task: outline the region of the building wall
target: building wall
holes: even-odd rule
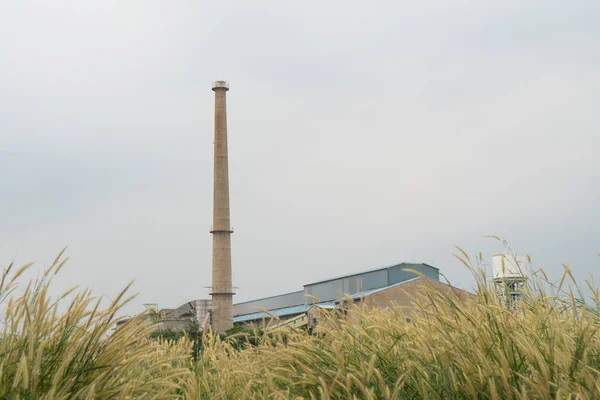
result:
[[[185,330],[193,326],[190,320],[166,320],[157,323],[153,326],[155,331],[174,330]]]
[[[339,279],[335,280],[329,281],[313,285],[305,286],[304,292],[308,295],[315,297],[317,300],[312,299],[308,297],[310,303],[317,301],[326,301],[335,299],[339,298],[343,291],[344,283],[344,279]],[[354,284],[359,285],[358,281],[358,277],[350,277],[354,279]],[[346,286],[351,286],[348,282]],[[350,278],[344,278],[348,280]]]
[[[281,295],[242,303],[234,304],[234,316],[236,316],[253,313],[262,310],[269,310],[276,309],[298,305],[305,304],[306,299],[304,295],[304,291],[299,291]]]
[[[410,315],[411,310],[414,306],[412,299],[420,293],[424,293],[424,289],[427,287],[446,292],[454,292],[464,299],[471,297],[472,295],[465,291],[460,289],[453,288],[449,285],[428,279],[419,279],[414,281],[373,294],[363,299],[364,303],[370,307],[388,308],[392,306],[402,307],[406,315]]]
[[[256,320],[250,321],[248,321],[238,324],[245,327],[259,326],[260,327],[267,325],[271,319],[269,318],[261,318]],[[286,321],[299,315],[302,314],[302,313],[298,314],[294,314],[282,316],[277,319],[271,324],[274,324]]]
[[[473,295],[461,289],[453,288],[449,285],[425,278],[421,278],[401,285],[368,295],[361,300],[368,307],[389,308],[393,306],[397,306],[402,308],[405,315],[409,317],[414,309],[413,298],[424,292],[426,288],[430,288],[444,292],[452,292],[458,294],[460,298],[465,299],[473,297]],[[313,306],[307,313],[309,321],[309,325],[319,324],[323,316],[323,313],[336,312],[340,312],[340,310],[322,309],[317,306]],[[279,321],[284,321],[300,314],[293,314],[281,317]],[[262,319],[254,321],[250,321],[246,324],[252,324],[263,325]],[[353,319],[359,317],[354,313],[348,313],[348,318]],[[355,304],[359,305],[360,300],[356,300]]]
[[[195,323],[200,326],[204,321],[208,314],[207,326],[210,326],[210,322],[211,300],[209,299],[205,299],[203,300],[195,300],[194,305],[196,313],[195,318]]]
[[[439,269],[425,264],[414,264],[404,263],[395,266],[351,276],[305,285],[304,292],[308,295],[316,297],[320,301],[328,301],[338,299],[345,294],[354,294],[395,284],[417,277],[413,272],[405,271],[405,269],[411,269],[417,271],[432,280],[439,281]],[[309,300],[309,302],[314,302],[314,300]]]
[[[307,312],[308,319],[309,317],[308,323],[312,326],[317,325],[322,322],[325,315],[333,312],[338,313],[343,313],[342,309],[337,308],[331,309],[324,309],[314,306]]]
[[[182,315],[186,314],[190,314],[193,310],[193,302],[187,302],[174,309],[160,310],[159,315],[161,319],[166,320],[175,320],[181,318]]]
[[[388,268],[383,270],[370,272],[362,275],[362,291],[374,289],[384,287],[389,285],[388,280],[389,280],[388,276],[389,272]],[[348,294],[354,294],[353,292]]]
[[[384,286],[396,284],[413,278],[418,277],[414,273],[409,271],[405,271],[405,269],[411,269],[416,271],[422,274],[426,277],[435,281],[439,281],[439,270],[434,267],[430,266],[426,264],[414,264],[404,263],[389,268],[388,283]]]
[[[175,326],[179,326],[179,320],[182,324],[186,323],[189,327],[193,324],[200,325],[204,320],[207,314],[210,314],[211,306],[211,300],[207,299],[202,299],[200,300],[194,300],[183,304],[175,309],[164,309],[159,312],[159,316],[160,320],[175,327]],[[176,330],[180,328],[172,328]]]
[[[308,285],[305,286],[304,291],[307,295],[314,296],[320,301],[328,301],[338,299],[345,294],[355,294],[363,291],[388,286],[388,273],[387,269],[379,270],[356,275]],[[315,300],[309,300],[311,303]]]

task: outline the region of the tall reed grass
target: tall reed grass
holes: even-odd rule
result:
[[[583,306],[581,300],[565,283],[573,277],[567,268],[559,286],[551,286],[541,271],[535,271],[519,302],[510,305],[488,281],[483,270],[472,264],[467,254],[461,251],[459,257],[472,272],[477,280],[476,296],[471,300],[462,300],[451,291],[442,292],[427,288],[413,300],[416,312],[412,311],[409,323],[402,309],[368,309],[362,305],[350,305],[345,315],[323,311],[322,321],[311,335],[305,330],[276,330],[267,335],[254,334],[259,344],[237,351],[229,340],[222,340],[215,336],[207,336],[197,364],[197,398],[218,399],[251,398],[289,399],[293,398],[350,399],[600,399],[600,319],[596,311],[600,302],[597,288],[592,293],[591,304]]]
[[[0,299],[4,304],[0,341],[0,399],[117,399],[140,398],[170,398],[185,393],[186,383],[192,378],[190,356],[191,345],[184,340],[176,344],[163,341],[151,341],[146,338],[152,328],[139,319],[135,319],[116,331],[112,332],[122,308],[131,298],[126,296],[127,286],[107,308],[100,307],[100,299],[93,298],[89,290],[69,290],[53,301],[49,295],[51,282],[64,264],[61,253],[50,267],[45,270],[40,278],[27,284],[17,296],[16,292],[18,279],[32,264],[27,265],[14,272],[12,263],[3,273],[0,283]],[[59,306],[66,302],[66,312],[59,312]]]
[[[452,291],[438,291],[426,287],[413,301],[414,305],[408,321],[403,308],[370,309],[346,300],[344,312],[323,311],[318,325],[313,329],[270,328],[238,333],[225,337],[205,332],[194,355],[191,341],[184,336],[176,342],[149,338],[152,327],[137,318],[111,332],[125,303],[130,300],[125,290],[106,308],[86,290],[67,292],[54,301],[50,297],[50,284],[62,266],[61,256],[45,271],[40,279],[29,283],[17,294],[14,286],[28,265],[16,271],[10,265],[0,280],[0,299],[5,304],[0,341],[0,399],[119,399],[123,398],[252,399],[600,399],[600,298],[593,282],[589,283],[591,295],[587,301],[578,293],[569,268],[558,285],[552,285],[540,270],[534,272],[519,302],[507,303],[480,268],[480,256],[472,263],[467,254],[461,251],[458,256],[472,272],[477,283],[475,294],[470,300],[459,297]],[[66,302],[67,312],[59,312],[59,305]]]

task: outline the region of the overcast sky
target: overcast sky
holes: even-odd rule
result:
[[[495,234],[505,237],[516,251],[531,253],[534,264],[558,279],[564,262],[570,265],[580,279],[600,269],[600,78],[600,1],[585,1],[352,1],[254,2],[148,1],[56,1],[2,1],[0,12],[0,265],[33,261],[45,267],[66,244],[71,259],[56,283],[56,291],[76,284],[93,287],[94,293],[112,297],[132,279],[138,297],[126,311],[141,311],[141,303],[159,303],[159,307],[175,307],[188,300],[208,297],[211,273],[213,103],[212,80],[229,79],[228,110],[234,285],[239,287],[236,302],[302,289],[303,283],[405,261],[433,263],[460,288],[471,285],[469,274],[452,255],[456,244],[473,254],[483,250],[486,262],[503,247],[482,235]]]

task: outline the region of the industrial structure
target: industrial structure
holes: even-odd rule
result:
[[[410,315],[414,296],[427,287],[442,291],[451,290],[461,297],[471,296],[466,292],[439,281],[439,268],[423,263],[402,263],[305,284],[303,290],[241,303],[234,305],[234,323],[242,325],[260,325],[268,323],[271,319],[276,318],[275,326],[288,323],[294,326],[313,325],[317,323],[319,314],[318,310],[327,310],[339,308],[344,301],[361,302],[369,307],[387,308],[393,306],[403,307],[406,315]]]
[[[356,302],[361,301],[372,307],[389,307],[393,305],[404,306],[409,314],[413,296],[426,287],[432,287],[438,290],[451,290],[460,296],[469,296],[467,292],[454,288],[447,284],[439,282],[439,269],[425,263],[402,263],[328,279],[303,285],[303,290],[240,303],[233,305],[232,267],[231,256],[231,235],[229,187],[226,94],[229,89],[228,82],[218,80],[211,86],[215,94],[214,123],[214,176],[213,199],[213,224],[210,231],[213,239],[211,300],[204,299],[189,301],[174,309],[160,309],[154,304],[149,304],[145,315],[157,330],[197,328],[202,329],[211,328],[214,332],[223,333],[232,328],[234,323],[242,325],[271,323],[275,325],[288,324],[295,326],[317,324],[318,310],[339,308],[343,298]],[[124,320],[118,324],[128,322]]]
[[[387,308],[393,306],[403,307],[406,317],[411,315],[413,297],[428,287],[441,291],[452,291],[461,298],[472,296],[467,292],[439,281],[439,268],[423,263],[401,263],[393,265],[349,274],[306,284],[299,291],[233,304],[233,322],[237,325],[263,325],[269,323],[274,327],[285,325],[297,327],[317,324],[320,314],[319,310],[332,310],[347,306],[343,301],[361,302],[369,307]],[[207,329],[211,320],[210,300],[195,300],[187,302],[175,309],[161,309],[153,320],[157,329],[185,329],[193,326],[199,329]]]
[[[232,231],[230,221],[229,183],[228,162],[227,117],[226,108],[226,94],[229,89],[228,83],[224,81],[215,81],[212,88],[215,94],[214,133],[214,171],[213,206],[213,224],[210,232],[213,236],[212,265],[212,289],[210,294],[212,298],[211,311],[211,327],[216,332],[221,333],[233,327],[233,295],[231,257],[231,237]]]
[[[521,255],[503,254],[495,254],[492,259],[493,281],[496,285],[499,294],[508,304],[512,304],[519,299],[527,279],[526,267],[527,258]]]
[[[154,313],[147,313],[147,316],[153,325],[155,330],[184,330],[194,326],[201,330],[208,329],[210,325],[211,305],[211,300],[201,299],[187,302],[174,309],[162,309],[158,310]]]

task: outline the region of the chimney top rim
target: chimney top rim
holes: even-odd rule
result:
[[[214,81],[212,85],[212,89],[213,91],[219,89],[229,90],[229,84],[227,81],[221,80],[216,80],[218,81]]]

